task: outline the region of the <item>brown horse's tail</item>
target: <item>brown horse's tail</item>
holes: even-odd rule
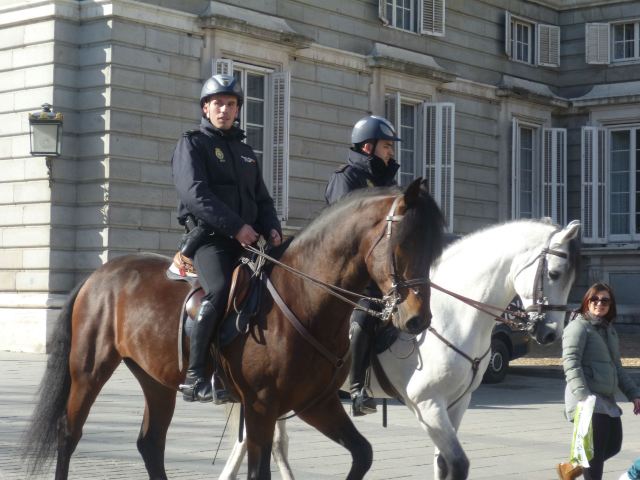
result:
[[[24,435],[22,443],[22,458],[26,460],[29,477],[34,476],[45,468],[53,458],[57,449],[58,425],[60,418],[64,416],[70,388],[69,358],[71,343],[71,321],[74,304],[83,282],[71,292],[69,298],[60,313],[50,344],[51,350],[49,354],[46,369],[38,391],[39,399],[28,428]]]

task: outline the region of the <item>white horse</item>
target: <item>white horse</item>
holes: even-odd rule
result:
[[[433,317],[430,330],[415,337],[409,349],[406,341],[396,343],[377,357],[391,383],[435,444],[434,478],[449,480],[467,479],[469,471],[469,461],[456,435],[473,392],[479,385],[488,364],[494,317],[443,291],[437,287],[494,307],[496,312],[504,310],[515,295],[519,295],[529,316],[529,331],[538,343],[547,344],[561,337],[564,325],[566,302],[576,274],[580,223],[575,220],[563,229],[544,221],[523,220],[510,222],[482,230],[461,239],[447,248],[431,273],[432,286],[431,307]],[[293,475],[287,460],[288,439],[284,421],[278,421],[272,452],[284,480],[293,480]],[[246,449],[241,442],[236,444],[219,479],[235,479]],[[388,398],[373,374],[371,388],[376,398]],[[477,370],[472,369],[472,360],[476,360]]]

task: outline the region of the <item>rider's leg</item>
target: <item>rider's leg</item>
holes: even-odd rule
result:
[[[230,286],[230,277],[240,252],[240,246],[235,241],[214,237],[213,241],[204,245],[197,250],[194,261],[200,282],[206,293],[204,297],[198,316],[191,333],[189,363],[185,383],[182,389],[184,400],[191,401],[209,402],[215,400],[218,404],[228,400],[228,395],[223,387],[216,385],[213,393],[211,378],[206,376],[207,362],[213,362],[215,358],[210,355],[210,349],[213,337],[224,311]],[[213,371],[217,370],[214,364]]]
[[[353,416],[359,416],[377,412],[375,399],[370,396],[366,387],[366,374],[370,361],[372,340],[376,319],[359,310],[354,310],[351,319],[352,322],[350,331],[351,341],[351,351],[350,390],[352,401],[352,412]]]

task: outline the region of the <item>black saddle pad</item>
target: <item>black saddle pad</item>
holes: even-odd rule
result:
[[[256,316],[260,307],[260,301],[262,294],[263,282],[260,277],[252,277],[250,281],[248,292],[242,304],[236,306],[222,321],[217,334],[218,347],[224,347],[233,341],[238,335],[247,333],[252,322]],[[195,320],[187,317],[184,328],[186,334],[190,336],[193,324]]]

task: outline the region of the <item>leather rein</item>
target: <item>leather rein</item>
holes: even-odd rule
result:
[[[398,290],[429,283],[428,277],[405,280],[398,275],[394,254],[390,247],[389,251],[392,285],[389,291],[382,299],[359,294],[319,280],[301,271],[283,263],[265,253],[263,249],[257,249],[251,245],[243,247],[264,261],[268,261],[301,278],[309,281],[335,297],[352,306],[386,322],[390,321],[392,315],[397,311],[397,307],[402,298]],[[278,420],[286,420],[301,413],[325,398],[330,392],[340,370],[350,354],[350,350],[340,358],[318,342],[286,304],[267,276],[262,277],[274,301],[282,312],[299,334],[333,365],[334,371],[331,381],[327,383],[323,392],[296,413]],[[367,253],[365,261],[384,236],[390,240],[392,233],[392,224],[401,221],[404,215],[395,214],[402,195],[397,195],[385,219],[386,225],[383,225],[382,232]],[[384,306],[382,311],[366,308],[347,297],[347,295],[360,299],[365,299]],[[258,270],[254,270],[254,274],[260,274]]]
[[[431,287],[451,296],[507,325],[521,329],[526,329],[530,334],[534,331],[537,323],[541,321],[547,311],[567,311],[567,305],[548,304],[548,300],[544,295],[544,275],[547,268],[547,255],[553,255],[563,258],[568,258],[567,253],[557,250],[551,249],[547,246],[543,248],[540,253],[518,271],[513,279],[536,261],[538,262],[534,279],[534,288],[535,300],[533,304],[525,309],[509,306],[506,310],[494,305],[481,302],[451,291],[431,282]],[[464,392],[446,408],[449,409],[459,402],[470,390],[479,370],[479,364],[491,351],[491,344],[482,356],[473,358],[464,352],[444,337],[434,328],[430,326],[426,329],[447,346],[471,363],[472,371],[472,378]],[[518,323],[501,316],[505,310],[521,320]],[[559,230],[555,230],[548,239],[547,245],[549,244],[551,237]],[[528,315],[535,312],[535,315]]]

